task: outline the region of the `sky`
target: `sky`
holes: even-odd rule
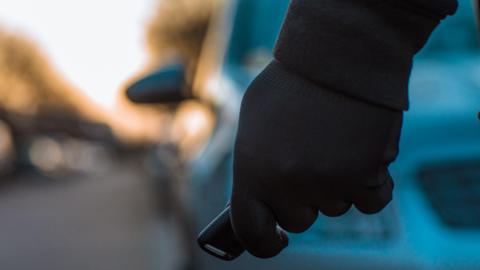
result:
[[[0,0],[0,25],[29,36],[33,38],[47,54],[58,71],[77,88],[83,91],[96,102],[107,109],[113,109],[117,94],[122,84],[132,76],[140,71],[146,61],[146,54],[144,42],[145,25],[150,14],[155,0],[25,0]]]

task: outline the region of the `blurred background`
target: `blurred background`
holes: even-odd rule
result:
[[[288,5],[288,0],[130,0],[120,1],[0,0],[0,268],[9,270],[104,269],[371,269],[480,269],[480,124],[476,118],[480,103],[480,51],[472,1],[460,0],[460,11],[440,26],[422,53],[416,58],[411,83],[411,105],[402,135],[401,156],[391,168],[396,180],[395,201],[379,215],[365,216],[354,210],[339,218],[322,218],[306,233],[292,236],[290,247],[282,255],[267,261],[254,259],[246,253],[235,262],[225,263],[204,254],[196,245],[196,234],[224,208],[230,193],[232,149],[241,98],[248,84],[272,58],[272,49]],[[127,95],[138,103],[129,102]]]

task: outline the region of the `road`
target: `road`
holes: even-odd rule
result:
[[[139,161],[124,160],[113,162],[108,168],[92,173],[82,175],[59,177],[53,180],[33,174],[23,175],[13,180],[14,184],[3,187],[0,192],[0,269],[13,270],[123,270],[144,270],[157,269],[166,270],[175,269],[181,260],[178,254],[179,245],[174,233],[169,232],[176,227],[169,221],[159,219],[157,200],[155,200],[151,181]]]

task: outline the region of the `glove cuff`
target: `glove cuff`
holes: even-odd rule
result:
[[[292,0],[287,16],[275,48],[274,57],[290,70],[316,83],[351,96],[370,102],[400,110],[408,110],[408,84],[414,55],[423,47],[434,29],[444,17],[455,12],[457,5],[456,0],[422,0],[416,1],[392,0]]]

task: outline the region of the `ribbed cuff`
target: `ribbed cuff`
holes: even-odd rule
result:
[[[441,19],[455,12],[457,5],[457,0],[292,0],[287,16],[275,48],[275,58],[291,71],[328,88],[363,100],[395,109],[404,110],[408,109],[408,84],[414,55],[422,48]]]

